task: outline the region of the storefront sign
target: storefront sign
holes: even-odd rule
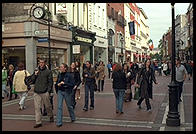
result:
[[[73,45],[73,54],[77,54],[80,53],[80,45]]]
[[[77,41],[80,41],[88,43],[92,43],[92,39],[85,38],[77,36],[75,37]]]
[[[57,14],[62,13],[67,13],[66,3],[56,3],[56,12]]]
[[[34,34],[36,35],[34,36],[47,36],[48,34],[48,30],[35,30]]]

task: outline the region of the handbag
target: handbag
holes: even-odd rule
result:
[[[134,100],[138,100],[139,98],[139,88],[135,88]]]
[[[27,87],[28,91],[29,90],[31,89],[31,86],[29,85],[33,84],[32,79],[31,81],[31,76],[27,76],[26,69],[25,72],[25,77],[24,82]]]
[[[13,94],[17,94],[17,93],[14,88],[14,85],[12,88],[12,92]]]

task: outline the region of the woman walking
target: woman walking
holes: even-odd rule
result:
[[[74,110],[73,108],[71,99],[72,95],[72,91],[74,87],[74,79],[68,71],[67,73],[68,67],[67,65],[63,63],[63,64],[60,65],[60,72],[57,79],[56,86],[56,90],[58,97],[58,104],[57,115],[56,119],[57,119],[56,125],[57,127],[61,127],[62,125],[63,109],[63,100],[65,100],[69,113],[71,120],[71,122],[73,122],[75,121],[75,117]]]
[[[28,93],[27,84],[26,86],[24,82],[25,76],[29,76],[31,75],[27,72],[29,71],[24,70],[24,65],[23,63],[19,63],[18,66],[18,71],[15,73],[13,81],[13,87],[18,94],[20,99],[19,104],[19,110],[21,110],[25,109],[25,100],[28,95]]]
[[[74,76],[74,87],[72,93],[72,103],[73,109],[75,109],[76,101],[76,96],[75,98],[77,89],[78,88],[81,82],[80,74],[78,70],[77,71],[76,66],[74,62],[73,62],[70,67],[70,70],[69,71],[72,76],[73,78]]]
[[[15,72],[14,67],[11,63],[9,66],[8,77],[8,83],[10,87],[10,93],[9,100],[8,101],[12,100],[12,92],[13,84],[13,80],[16,70]],[[15,100],[17,98],[17,94],[15,94]]]
[[[132,94],[131,87],[134,83],[135,75],[135,73],[133,73],[132,69],[130,69],[127,63],[124,63],[123,66],[123,72],[125,73],[126,77],[126,89],[127,93],[125,93],[125,102],[131,101],[132,97]]]
[[[113,84],[113,89],[116,100],[116,113],[119,113],[120,111],[120,114],[123,114],[123,98],[125,94],[126,84],[126,76],[124,72],[123,73],[122,68],[120,64],[116,64],[116,68],[115,66],[114,70],[112,74]]]
[[[152,82],[154,81],[155,84],[159,84],[156,81],[153,69],[149,67],[151,63],[149,59],[145,62],[144,68],[142,68],[138,75],[137,82],[137,87],[140,87],[140,94],[139,92],[140,99],[139,99],[137,104],[139,107],[140,110],[141,108],[141,104],[144,99],[145,99],[146,104],[147,108],[147,111],[151,111],[151,107],[149,99],[150,97],[152,100]]]
[[[97,66],[98,79],[97,77],[98,81],[98,90],[100,93],[100,90],[103,91],[104,87],[105,71],[104,65],[103,61],[100,61],[100,63],[98,67]]]

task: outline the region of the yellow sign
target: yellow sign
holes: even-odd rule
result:
[[[83,37],[76,36],[75,38],[79,41],[90,43],[92,43],[92,39],[83,38]]]

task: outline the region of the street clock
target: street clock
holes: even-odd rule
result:
[[[43,19],[46,13],[45,12],[44,8],[42,7],[38,7],[34,8],[33,12],[33,16],[37,19]]]

